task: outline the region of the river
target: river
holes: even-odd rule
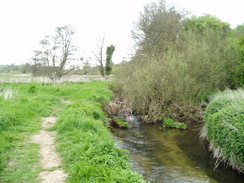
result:
[[[187,130],[169,129],[160,128],[160,124],[143,124],[134,117],[133,127],[127,130],[119,129],[111,129],[116,138],[120,141],[119,146],[129,151],[130,162],[132,163],[133,169],[143,175],[145,179],[152,183],[227,183],[244,183],[244,175],[240,174],[233,170],[225,167],[221,164],[218,168],[215,169],[215,161],[212,157],[210,152],[208,151],[207,144],[199,140],[199,124],[188,124]]]

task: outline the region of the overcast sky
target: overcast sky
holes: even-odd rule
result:
[[[6,64],[17,63],[15,64],[25,63],[31,60],[33,50],[39,49],[39,42],[46,35],[52,34],[54,29],[58,26],[69,24],[77,29],[75,36],[75,43],[79,48],[78,55],[87,58],[92,57],[92,52],[101,37],[105,37],[105,42],[106,46],[112,44],[116,45],[113,61],[117,63],[123,59],[128,57],[132,51],[133,41],[131,38],[131,31],[133,28],[133,24],[138,18],[139,12],[143,10],[143,6],[153,0],[0,0],[0,21],[1,25],[0,32],[0,64]],[[244,23],[244,0],[168,0],[167,4],[173,4],[180,9],[185,9],[196,15],[200,15],[208,13],[216,16],[221,19],[230,23],[234,27],[239,24]]]

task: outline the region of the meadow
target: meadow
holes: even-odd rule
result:
[[[57,152],[59,152],[63,161],[63,167],[65,171],[69,176],[66,181],[69,182],[106,182],[144,182],[143,178],[132,170],[128,162],[127,151],[117,148],[117,143],[112,136],[108,128],[108,119],[102,109],[103,105],[113,98],[113,94],[109,87],[109,83],[96,81],[84,83],[82,82],[77,83],[65,82],[54,88],[51,84],[31,83],[27,84],[21,83],[1,83],[0,112],[0,182],[38,182],[37,176],[42,170],[38,162],[39,156],[38,154],[39,146],[31,142],[30,137],[35,134],[40,130],[40,119],[49,115],[56,116],[58,119],[54,127],[48,130],[57,132],[56,140]]]

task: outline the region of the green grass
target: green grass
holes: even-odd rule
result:
[[[236,169],[242,172],[244,171],[244,117],[244,92],[243,88],[238,90],[227,90],[223,92],[220,92],[211,97],[210,102],[207,107],[205,113],[205,125],[202,132],[202,136],[206,138],[210,143],[210,148],[217,159],[217,163],[222,160],[226,162],[231,166]]]
[[[40,128],[40,121],[39,121],[41,117],[50,114],[53,108],[59,105],[59,100],[56,98],[43,93],[37,94],[39,95],[28,94],[29,85],[17,84],[5,84],[1,87],[6,88],[12,87],[11,88],[17,91],[12,98],[4,99],[2,96],[0,99],[0,182],[33,182],[37,176],[38,170],[37,161],[38,163],[38,148],[36,145],[29,143],[29,137],[35,133],[37,133]]]
[[[79,94],[72,96],[76,101],[71,105],[64,109],[63,113],[60,115],[55,127],[58,133],[58,150],[63,158],[65,170],[68,172],[69,176],[67,182],[98,183],[116,182],[117,183],[129,183],[144,182],[141,176],[131,170],[131,168],[128,162],[128,158],[125,151],[118,148],[111,134],[108,130],[106,125],[108,120],[100,107],[109,100],[113,95],[107,85],[99,83],[99,86],[86,85]]]
[[[67,182],[90,182],[121,182],[125,183],[144,182],[143,178],[132,170],[128,162],[127,152],[118,148],[115,141],[107,128],[107,124],[108,120],[101,108],[113,97],[113,93],[109,89],[109,83],[103,82],[76,83],[66,82],[54,88],[49,84],[29,83],[31,84],[15,83],[3,83],[0,87],[0,182],[35,182],[41,169],[38,162],[38,145],[30,142],[30,137],[35,134],[40,130],[40,118],[49,115],[54,115],[58,117],[57,124],[51,129],[57,131],[57,148],[63,160],[63,166],[65,170],[69,175]],[[3,91],[10,88],[15,91],[13,96],[7,99],[4,98]],[[65,104],[61,102],[65,100],[72,101],[72,104]]]
[[[175,122],[172,118],[166,117],[163,119],[163,127],[168,128],[173,128],[182,129],[186,129],[187,125],[184,123],[179,123]]]

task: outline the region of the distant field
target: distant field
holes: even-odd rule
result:
[[[2,73],[4,74],[0,74],[0,82],[20,82],[24,83],[37,82],[53,82],[47,77],[34,77],[30,74],[14,74]],[[63,77],[58,82],[70,81],[74,82],[87,81],[101,81],[108,80],[112,77],[110,76],[103,77],[100,75],[67,75]]]

